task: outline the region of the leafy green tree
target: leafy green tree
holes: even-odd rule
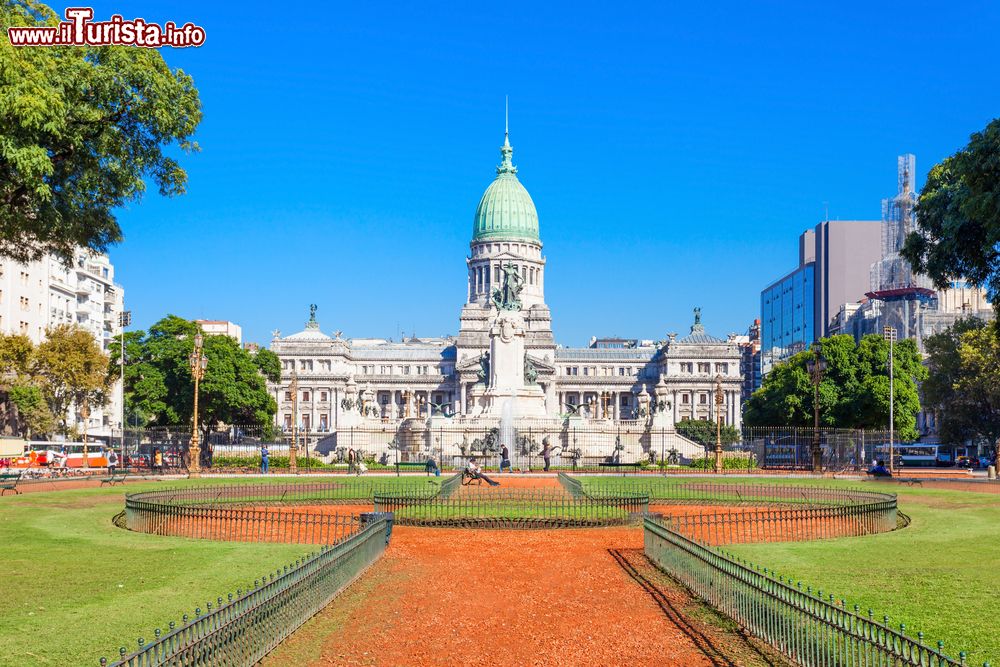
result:
[[[708,448],[714,447],[716,442],[716,424],[712,421],[696,419],[683,419],[675,424],[676,431],[683,436]],[[721,440],[723,447],[740,441],[740,434],[734,426],[724,424],[721,428]]]
[[[828,364],[819,387],[820,426],[830,427],[878,429],[886,428],[889,416],[888,342],[878,335],[865,336],[857,345],[850,335],[840,335],[821,339],[823,355]],[[744,415],[745,424],[752,426],[797,426],[808,427],[814,424],[814,387],[806,366],[814,356],[813,351],[804,351],[779,364],[767,375],[761,388],[750,397]],[[901,439],[909,440],[917,438],[916,415],[920,408],[917,383],[926,377],[927,370],[922,366],[914,340],[904,340],[895,344],[893,350],[894,376],[894,426]]]
[[[1000,440],[1000,343],[995,324],[988,325],[975,320],[965,320],[957,323],[948,330],[928,339],[930,376],[923,386],[925,402],[937,413],[939,429],[942,439],[953,442],[984,439],[995,446]]]
[[[19,436],[30,438],[36,434],[51,433],[55,428],[55,420],[41,389],[37,386],[25,384],[16,384],[8,390],[9,401],[17,408],[17,416],[19,427]]]
[[[91,408],[103,406],[107,403],[110,388],[108,367],[109,360],[90,332],[76,325],[60,325],[46,331],[46,340],[37,346],[33,366],[33,375],[47,402],[53,415],[62,420],[72,406],[80,407],[85,403]]]
[[[141,198],[148,178],[165,197],[185,192],[186,172],[163,149],[175,144],[187,152],[199,148],[190,140],[201,118],[200,98],[190,76],[179,70],[171,70],[156,49],[121,47],[77,47],[15,48],[9,43],[7,26],[56,25],[59,19],[49,7],[34,0],[16,0],[0,3],[0,242],[0,254],[25,262],[52,252],[69,259],[79,246],[101,251],[123,238],[113,210]]]
[[[924,345],[927,351],[929,374],[921,388],[925,406],[935,412],[940,438],[946,442],[959,443],[982,437],[994,442],[1000,435],[1000,402],[996,394],[1000,385],[1000,375],[989,375],[986,361],[991,353],[997,355],[995,338],[987,333],[988,326],[980,319],[968,318],[959,321],[945,331],[927,338]]]
[[[151,327],[148,332],[134,331],[125,335],[126,362],[125,375],[126,411],[133,415],[146,417],[142,425],[188,426],[193,416],[194,385],[189,360],[194,348],[193,338],[198,331],[197,324],[169,314]],[[270,424],[278,407],[266,387],[266,379],[277,380],[280,376],[280,362],[270,350],[260,350],[255,354],[246,351],[233,339],[227,336],[204,336],[204,349],[207,366],[199,387],[199,427],[209,431],[216,423],[237,424]],[[113,365],[117,363],[121,342],[112,346]]]
[[[958,276],[988,290],[995,307],[1000,314],[1000,227],[1000,119],[995,119],[981,131],[972,135],[967,146],[933,167],[921,192],[916,209],[918,229],[908,236],[901,254],[909,261],[915,270],[930,276],[939,288],[946,287]]]

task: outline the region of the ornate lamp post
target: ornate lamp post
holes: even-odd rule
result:
[[[889,410],[889,470],[890,474],[894,473],[894,366],[893,349],[897,336],[896,329],[890,326],[885,326],[883,332],[884,337],[889,343],[888,367],[890,383]]]
[[[819,388],[822,381],[823,373],[827,367],[827,362],[823,356],[821,343],[817,341],[812,344],[813,358],[807,361],[807,368],[814,386],[814,432],[811,450],[812,462],[812,473],[822,473],[822,453],[820,441],[820,432],[819,427],[820,421]]]
[[[203,353],[203,336],[199,331],[194,338],[194,349],[189,358],[190,367],[194,383],[194,391],[192,433],[189,450],[190,461],[189,466],[189,477],[200,477],[200,439],[198,414],[199,394],[199,384],[207,367],[207,359]]]
[[[722,376],[717,374],[716,379],[715,398],[717,434],[716,440],[714,468],[715,473],[720,474],[723,472],[723,453],[721,439],[721,428],[723,417],[722,412],[722,408],[724,401],[724,393],[722,387]]]
[[[297,458],[298,436],[298,423],[299,419],[298,410],[298,380],[296,370],[293,368],[291,377],[290,390],[292,394],[293,406],[292,433],[292,441],[289,450],[289,469],[291,474],[297,474]]]

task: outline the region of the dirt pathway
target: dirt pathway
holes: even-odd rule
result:
[[[717,619],[706,620],[707,612],[650,566],[642,554],[642,532],[634,528],[516,531],[486,531],[397,527],[387,555],[331,605],[294,635],[264,663],[271,665],[533,665],[725,665],[770,664],[735,632],[719,629]]]

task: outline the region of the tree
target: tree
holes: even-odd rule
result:
[[[135,331],[126,334],[125,343],[126,358],[125,377],[126,409],[130,414],[143,417],[142,425],[189,426],[193,415],[194,386],[189,359],[194,349],[193,339],[198,330],[198,325],[173,315],[168,315],[150,327],[149,332]],[[237,424],[269,424],[277,410],[276,402],[267,390],[266,379],[277,381],[280,377],[280,364],[275,354],[268,350],[259,350],[255,355],[243,349],[229,336],[204,336],[204,353],[208,361],[199,389],[199,427],[210,430],[216,423]],[[120,343],[112,345],[112,359],[116,364],[120,353]]]
[[[60,419],[64,418],[71,406],[81,407],[85,403],[90,407],[98,407],[107,404],[110,386],[109,359],[90,332],[76,325],[60,325],[46,330],[46,339],[36,348],[33,373],[39,387],[44,395],[53,415]]]
[[[52,432],[55,428],[55,420],[41,389],[37,386],[25,384],[16,384],[8,390],[9,401],[17,408],[17,422],[19,426],[19,436],[30,438],[34,434],[43,434]]]
[[[947,330],[928,338],[926,342],[930,372],[922,388],[925,402],[937,415],[939,433],[943,441],[958,443],[979,438],[995,443],[1000,439],[1000,344],[994,330],[996,325],[988,325],[977,319],[966,319],[957,322]]]
[[[865,336],[857,345],[850,335],[837,335],[821,340],[823,355],[828,364],[819,387],[820,426],[830,427],[877,429],[887,428],[889,412],[888,342],[878,335]],[[814,356],[813,351],[804,351],[779,364],[767,375],[761,388],[753,394],[747,404],[743,420],[750,426],[814,426],[815,389],[806,365]],[[894,376],[894,426],[901,439],[909,440],[917,438],[916,415],[920,408],[917,383],[927,376],[914,341],[904,340],[895,344],[893,351]]]
[[[50,252],[69,259],[80,245],[100,253],[123,238],[113,210],[141,198],[148,177],[163,196],[183,194],[187,175],[174,158],[164,155],[164,148],[175,144],[185,151],[198,150],[191,138],[201,118],[200,101],[191,77],[180,70],[171,70],[156,49],[121,47],[78,47],[14,48],[9,41],[6,26],[57,25],[59,17],[48,7],[34,0],[17,0],[0,4],[0,111],[0,253],[20,261],[34,260]]]
[[[51,432],[54,427],[55,421],[40,388],[33,383],[36,354],[36,347],[27,336],[16,334],[0,334],[0,401],[3,405],[4,431],[25,437]]]
[[[683,436],[707,448],[714,448],[716,441],[716,424],[712,421],[697,419],[683,419],[675,424],[676,431]],[[740,433],[731,425],[724,424],[721,428],[721,441],[723,446],[732,444],[740,441]]]
[[[919,197],[916,209],[918,229],[907,237],[901,254],[919,272],[930,276],[938,288],[945,288],[959,276],[975,285],[986,288],[996,310],[1000,313],[1000,197],[1000,119],[995,119],[981,131],[972,135],[968,145],[932,168]]]

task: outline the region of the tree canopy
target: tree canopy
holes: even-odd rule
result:
[[[820,425],[828,427],[879,429],[887,428],[889,417],[889,375],[888,366],[889,344],[879,335],[867,335],[856,344],[850,335],[837,335],[821,340],[823,356],[828,364],[819,387]],[[765,377],[762,387],[753,394],[747,403],[744,420],[750,426],[812,426],[814,422],[814,387],[807,369],[807,362],[814,356],[812,351],[804,351],[777,365]],[[925,378],[927,373],[913,340],[901,340],[893,345],[894,379],[894,426],[901,439],[908,440],[917,438],[916,415],[920,408],[917,383]]]
[[[194,349],[194,337],[198,330],[197,324],[169,314],[150,327],[148,332],[140,331],[127,332],[125,339],[125,385],[126,407],[131,424],[135,418],[142,425],[190,425],[193,414],[194,385],[189,359]],[[280,374],[280,365],[276,356],[270,350],[260,350],[253,354],[245,350],[233,339],[227,336],[204,336],[204,354],[207,359],[207,366],[199,388],[199,426],[205,428],[220,422],[228,424],[269,424],[277,410],[275,399],[267,390],[266,380],[278,381]],[[121,342],[111,347],[113,359],[117,362]]]
[[[148,177],[165,197],[185,192],[186,174],[175,159],[164,154],[164,148],[175,144],[185,151],[198,150],[191,138],[201,118],[199,95],[190,76],[179,70],[171,70],[156,49],[121,47],[12,47],[5,29],[9,26],[55,25],[59,19],[50,8],[33,0],[0,3],[0,121],[0,254],[25,262],[52,252],[68,259],[79,246],[101,252],[123,238],[113,210],[141,198]]]
[[[36,346],[26,335],[0,335],[0,369],[2,400],[8,407],[6,413],[11,416],[10,405],[16,408],[13,429],[24,436],[52,433],[56,428],[58,420],[64,420],[71,407],[81,407],[86,400],[89,408],[106,404],[112,380],[108,372],[108,358],[90,332],[76,325],[62,325],[46,331],[47,340]]]
[[[705,447],[710,448],[714,447],[716,442],[716,425],[714,421],[695,419],[682,419],[675,424],[676,431],[683,436]],[[740,433],[731,425],[724,424],[721,428],[721,440],[723,447],[740,441]]]
[[[958,443],[983,438],[994,444],[1000,437],[1000,343],[995,332],[996,324],[988,325],[977,319],[959,320],[947,330],[928,338],[926,344],[928,356],[929,376],[922,387],[925,405],[936,413],[939,435],[944,442]]]
[[[996,309],[1000,309],[1000,187],[1000,119],[995,119],[980,132],[973,134],[968,145],[932,168],[919,197],[916,209],[918,229],[908,236],[901,254],[909,261],[915,270],[931,277],[938,288],[945,288],[958,277],[985,288]]]

